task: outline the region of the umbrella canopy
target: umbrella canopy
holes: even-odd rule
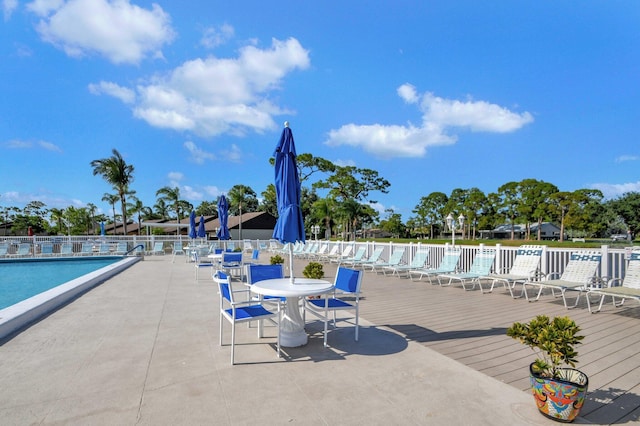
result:
[[[100,234],[101,236],[105,236],[105,224],[106,223],[102,222],[100,224]]]
[[[221,240],[230,240],[230,235],[228,227],[228,211],[229,207],[228,202],[225,196],[221,195],[218,200],[217,205],[220,225],[216,235]]]
[[[190,213],[189,232],[189,238],[194,239],[197,237],[197,232],[195,220],[196,216],[195,211],[192,210],[191,215]]]
[[[300,205],[301,189],[297,167],[296,152],[293,135],[288,122],[285,122],[285,126],[278,144],[274,153],[275,161],[275,184],[278,213],[278,217],[272,237],[283,243],[290,243],[290,274],[293,282],[293,261],[292,244],[299,241],[304,242],[305,238],[304,222]]]
[[[200,238],[205,238],[206,236],[204,216],[202,215],[201,214],[197,232],[197,237]]]

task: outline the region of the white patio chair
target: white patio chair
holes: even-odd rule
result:
[[[227,321],[231,324],[231,364],[235,364],[235,327],[237,323],[245,323],[253,321],[258,321],[258,338],[263,338],[263,320],[277,318],[278,329],[277,342],[277,356],[280,357],[280,304],[278,303],[276,312],[269,310],[261,304],[251,300],[247,301],[236,301],[234,297],[234,293],[231,282],[227,274],[221,271],[216,271],[212,278],[218,285],[220,297],[219,344],[223,347],[223,319]]]
[[[346,310],[354,311],[355,319],[355,340],[358,341],[359,337],[359,304],[361,283],[364,271],[338,267],[336,275],[333,293],[329,295],[325,294],[319,299],[304,299],[304,313],[308,312],[321,319],[324,323],[324,346],[327,347],[327,333],[329,317],[329,312],[333,312],[333,325],[336,329],[336,312]],[[353,302],[345,300],[347,296],[349,300],[354,299]]]

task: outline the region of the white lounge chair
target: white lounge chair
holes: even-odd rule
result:
[[[377,273],[381,271],[384,272],[384,268],[396,266],[401,264],[406,249],[402,247],[397,249],[390,254],[388,261],[384,262],[380,262],[380,261],[365,265],[362,266],[365,271],[367,267],[371,267],[371,271]]]
[[[526,298],[529,302],[538,301],[544,289],[551,289],[554,297],[556,290],[560,291],[565,308],[571,308],[576,307],[579,301],[581,293],[589,290],[596,286],[601,286],[601,282],[596,276],[597,271],[601,261],[602,254],[597,251],[585,251],[571,253],[570,259],[562,273],[554,272],[548,275],[546,280],[540,281],[527,281],[523,283],[523,291]],[[567,306],[566,291],[573,291],[577,292],[577,297],[573,306]],[[530,299],[527,293],[527,287],[538,288],[538,292],[535,299]]]
[[[630,254],[624,277],[610,280],[606,288],[593,288],[588,291],[587,296],[588,309],[591,313],[595,313],[601,310],[606,297],[612,297],[613,307],[619,307],[623,305],[626,299],[633,299],[640,303],[640,250],[633,250]],[[589,295],[595,295],[600,296],[600,301],[597,311],[592,311],[590,299]],[[616,298],[621,299],[620,302],[616,302]]]
[[[514,290],[517,284],[521,284],[527,281],[533,281],[543,279],[544,275],[539,271],[540,263],[544,250],[544,246],[528,245],[524,245],[519,247],[516,252],[516,256],[509,270],[502,269],[501,271],[484,276],[481,280],[491,280],[491,287],[485,292],[492,292],[496,284],[502,283],[505,289],[508,289],[513,298],[523,297],[523,293],[518,296],[514,295]],[[480,290],[484,293],[485,291],[482,286],[482,282],[479,282]]]
[[[409,275],[409,271],[418,269],[425,268],[429,255],[430,251],[427,247],[427,249],[422,249],[417,251],[414,255],[411,262],[408,264],[403,265],[391,266],[382,269],[386,276],[387,271],[391,271],[391,275],[396,275],[399,277],[404,274]]]

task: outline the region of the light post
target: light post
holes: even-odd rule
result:
[[[461,213],[457,219],[457,223],[456,221],[452,214],[450,212],[446,218],[446,222],[447,226],[452,233],[452,246],[455,246],[455,237],[456,229],[458,229],[458,223],[459,225],[459,229],[463,229],[465,218],[462,213]]]
[[[320,231],[320,229],[319,225],[312,225],[311,228],[312,233],[314,234],[315,240],[317,240],[317,236]]]

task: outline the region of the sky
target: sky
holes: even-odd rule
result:
[[[108,216],[112,208],[100,199],[114,190],[89,166],[92,160],[110,157],[116,148],[135,169],[131,187],[146,206],[154,206],[158,188],[178,186],[182,197],[197,206],[203,201],[213,201],[237,184],[250,186],[259,196],[275,178],[270,161],[286,120],[290,123],[298,153],[310,153],[338,164],[375,170],[390,183],[389,193],[372,192],[369,198],[384,219],[390,208],[407,221],[421,198],[433,192],[478,188],[488,194],[506,183],[531,178],[552,183],[562,191],[590,188],[601,190],[607,200],[640,189],[640,1],[495,1],[459,0],[337,1],[99,0],[0,0],[0,206],[22,206],[31,201],[41,201],[49,208],[82,207],[92,203]]]

